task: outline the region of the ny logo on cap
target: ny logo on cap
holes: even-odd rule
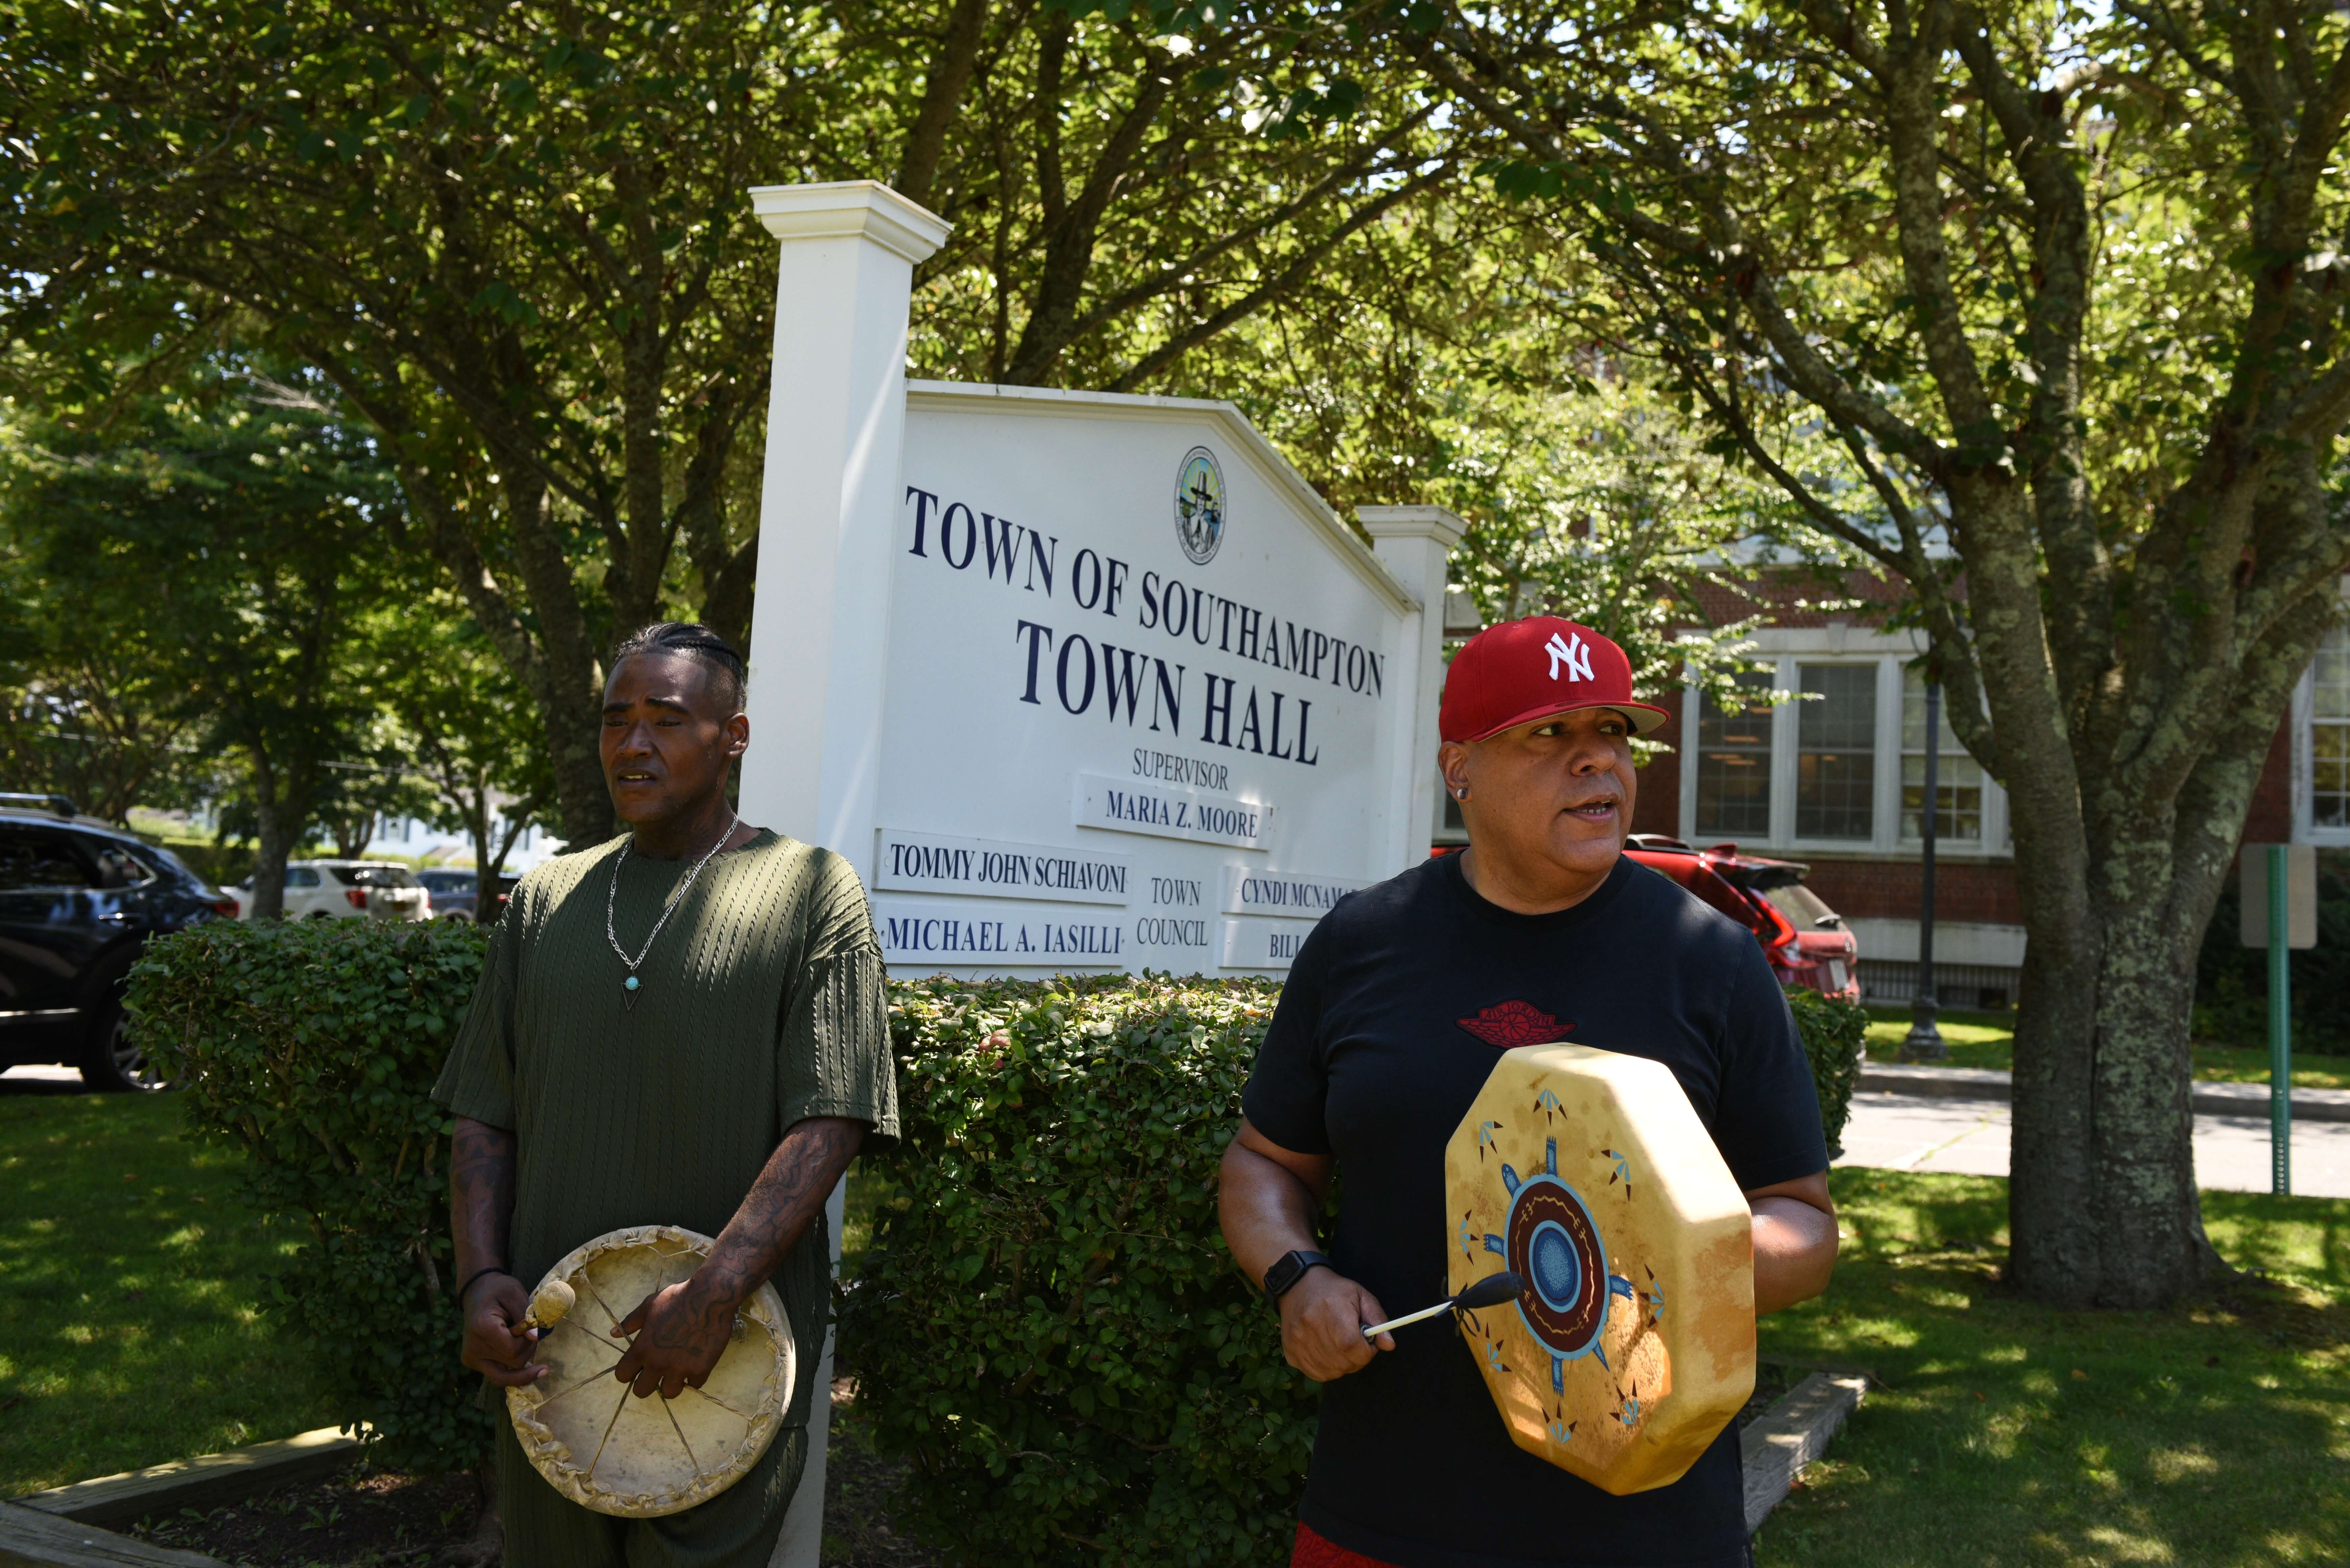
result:
[[[1589,650],[1578,633],[1570,641],[1563,640],[1558,634],[1553,633],[1545,646],[1549,658],[1549,678],[1555,680],[1559,679],[1561,665],[1565,665],[1569,681],[1591,680],[1595,678],[1589,659]]]

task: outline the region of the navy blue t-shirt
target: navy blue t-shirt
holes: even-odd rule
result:
[[[1281,1147],[1336,1157],[1341,1206],[1328,1251],[1335,1267],[1399,1314],[1446,1295],[1445,1146],[1497,1060],[1496,1047],[1460,1024],[1495,1005],[1519,1001],[1555,1016],[1570,1042],[1648,1057],[1671,1069],[1741,1188],[1749,1190],[1822,1171],[1828,1166],[1814,1087],[1787,1004],[1753,934],[1627,857],[1591,897],[1567,910],[1531,917],[1500,909],[1469,888],[1458,856],[1443,856],[1347,898],[1314,929],[1294,964],[1243,1101],[1250,1123]],[[1319,1429],[1302,1510],[1303,1521],[1336,1544],[1407,1568],[1534,1568],[1537,1565],[1743,1564],[1746,1560],[1739,1439],[1734,1422],[1677,1484],[1619,1499],[1514,1446],[1461,1336],[1435,1324],[1398,1334],[1396,1349],[1324,1387]]]

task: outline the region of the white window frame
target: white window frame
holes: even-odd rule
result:
[[[1772,795],[1768,837],[1737,840],[1744,849],[1793,856],[1911,858],[1923,850],[1920,838],[1900,836],[1902,667],[1924,650],[1922,641],[1908,634],[1890,636],[1858,628],[1833,627],[1822,628],[1766,628],[1754,634],[1755,661],[1770,667],[1774,688],[1800,691],[1798,666],[1828,663],[1872,663],[1877,670],[1872,836],[1866,839],[1798,838],[1794,832],[1799,737],[1797,702],[1782,703],[1772,715]],[[2008,800],[2004,790],[1986,773],[1983,783],[1981,841],[1939,840],[1939,853],[1960,858],[2005,858],[2012,854]],[[1699,691],[1691,685],[1684,689],[1679,820],[1681,838],[1696,844]]]
[[[1985,769],[1981,778],[1981,839],[1958,839],[1938,829],[1938,853],[1966,855],[2011,852],[2007,796]],[[1895,659],[1893,672],[1896,686],[1895,709],[1898,722],[1903,700],[1901,660]],[[1900,850],[1922,853],[1923,836],[1904,835],[1898,841]],[[1898,767],[1906,767],[1906,755],[1898,735],[1893,749]],[[1957,753],[1972,761],[1961,743]],[[1894,799],[1898,811],[1898,784]],[[1946,688],[1944,697],[1946,705],[1950,696]],[[1947,761],[1950,753],[1945,751],[1941,759]]]
[[[2314,660],[2303,670],[2294,686],[2289,711],[2293,842],[2312,844],[2321,846],[2350,846],[2350,827],[2319,827],[2314,821]]]
[[[1702,695],[1695,687],[1685,688],[1681,710],[1684,741],[1681,746],[1679,836],[1685,842],[1695,843],[1699,726],[1701,720]],[[1783,703],[1771,713],[1770,791],[1770,836],[1774,841],[1782,833],[1781,808],[1790,797],[1780,777]],[[1773,688],[1783,687],[1783,672],[1773,668],[1768,681]],[[1729,841],[1711,835],[1717,842]]]

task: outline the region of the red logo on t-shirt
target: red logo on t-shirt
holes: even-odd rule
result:
[[[1457,1020],[1459,1026],[1492,1046],[1504,1050],[1519,1046],[1563,1042],[1575,1027],[1572,1023],[1561,1023],[1556,1017],[1523,1000],[1512,1000],[1482,1008],[1474,1017]]]

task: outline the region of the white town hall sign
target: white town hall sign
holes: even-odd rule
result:
[[[1425,856],[1433,821],[1433,714],[1445,554],[1460,524],[1435,508],[1374,509],[1367,548],[1229,403],[905,379],[911,268],[945,237],[945,224],[878,184],[858,182],[757,190],[757,213],[783,243],[750,696],[754,739],[742,785],[743,815],[847,855],[868,884],[887,961],[897,974],[1086,971],[1280,972],[1335,899]]]

